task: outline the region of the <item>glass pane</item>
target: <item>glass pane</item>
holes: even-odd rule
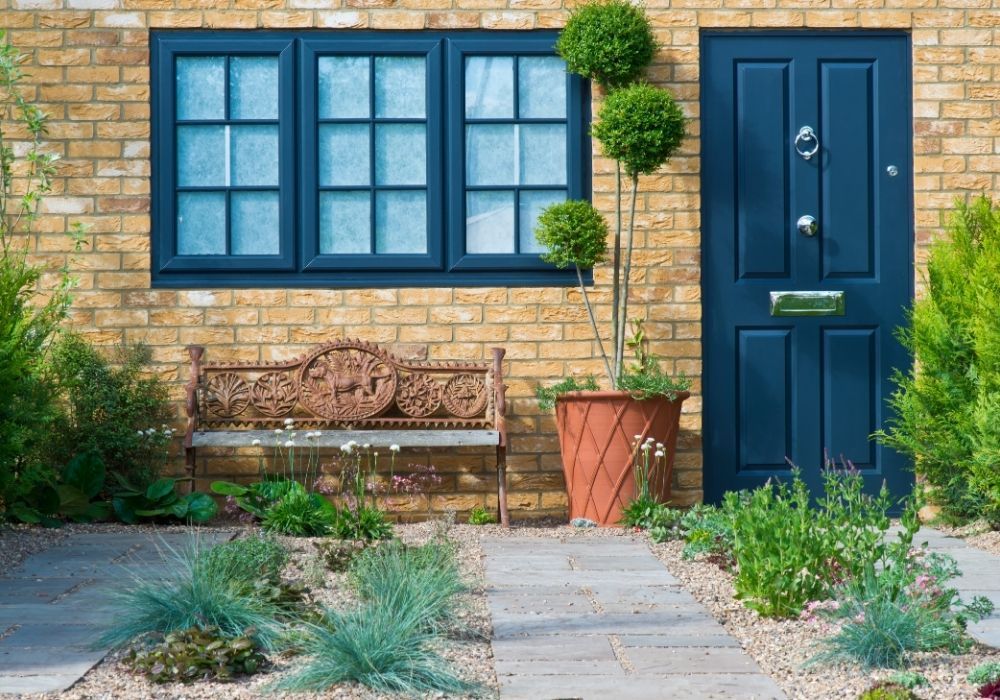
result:
[[[177,201],[177,254],[182,255],[224,255],[226,251],[226,194],[221,192],[180,192]]]
[[[425,59],[421,57],[393,57],[375,57],[375,116],[383,118],[424,118],[426,111],[426,80]]]
[[[465,62],[465,114],[467,118],[513,118],[513,57],[483,57],[468,57]]]
[[[321,186],[370,185],[370,161],[369,128],[367,124],[326,124],[319,127],[319,177]]]
[[[325,56],[318,59],[317,69],[319,86],[318,103],[318,113],[320,118],[368,118],[370,114],[369,96],[370,76],[370,61],[368,56]]]
[[[278,171],[278,126],[229,126],[231,142],[231,162],[232,184],[252,186],[277,186],[279,178]]]
[[[423,185],[426,181],[426,128],[424,124],[381,124],[376,126],[376,185]]]
[[[279,251],[279,197],[277,192],[231,192],[231,234],[232,238],[231,251],[233,255],[277,255]]]
[[[362,192],[321,192],[320,197],[320,254],[371,254],[371,218],[370,192]]]
[[[521,125],[519,129],[520,135],[520,184],[561,185],[566,184],[566,127],[562,125]]]
[[[425,254],[427,250],[426,192],[422,191],[379,191],[376,195],[376,253],[415,254]]]
[[[497,253],[514,253],[514,191],[491,192],[485,191],[467,192],[466,213],[466,252],[470,254]]]
[[[469,125],[466,129],[466,180],[468,185],[509,185],[516,184],[516,173],[515,162],[516,156],[515,125]]]
[[[225,59],[221,57],[177,57],[176,62],[176,105],[177,119],[225,119]]]
[[[226,126],[179,126],[177,130],[177,177],[179,186],[228,186],[227,170],[228,152],[226,140]]]
[[[535,237],[534,232],[538,217],[544,209],[553,204],[566,200],[566,194],[565,190],[543,191],[527,191],[521,190],[519,201],[519,253],[541,253],[546,249],[538,243]]]
[[[230,57],[230,119],[277,119],[279,108],[278,86],[279,80],[278,58],[274,56],[266,57]]]
[[[519,59],[518,81],[519,101],[519,116],[523,118],[566,118],[566,79],[565,64],[562,59],[552,56],[546,57],[523,57]]]

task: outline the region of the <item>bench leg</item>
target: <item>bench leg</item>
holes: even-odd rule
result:
[[[188,487],[189,493],[193,493],[195,489],[194,483],[194,479],[196,467],[196,447],[184,447],[185,457],[185,467],[187,475],[191,479],[188,483]]]
[[[498,508],[501,525],[506,528],[510,526],[507,502],[506,452],[506,446],[497,446],[497,453],[498,500]]]

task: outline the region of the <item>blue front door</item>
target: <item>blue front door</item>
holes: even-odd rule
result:
[[[905,491],[909,478],[903,457],[868,438],[886,423],[893,368],[906,369],[911,361],[894,336],[912,296],[912,184],[909,41],[905,35],[881,33],[782,33],[707,34],[703,36],[701,86],[705,491],[706,501],[717,501],[726,490],[756,487],[772,476],[789,474],[789,461],[799,466],[812,487],[818,486],[825,455],[848,458],[865,476],[868,487],[876,490],[885,479],[894,493]]]

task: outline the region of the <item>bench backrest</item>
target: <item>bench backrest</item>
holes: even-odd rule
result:
[[[187,394],[187,412],[190,431],[240,427],[258,429],[282,426],[285,419],[293,418],[300,427],[359,429],[428,429],[483,428],[504,431],[505,391],[502,375],[503,348],[492,348],[493,362],[433,362],[400,360],[379,346],[358,340],[341,340],[320,345],[295,360],[283,362],[249,363],[245,362],[203,363],[204,347],[188,346],[191,363]]]

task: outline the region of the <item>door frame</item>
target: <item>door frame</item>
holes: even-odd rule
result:
[[[714,28],[699,30],[699,87],[700,151],[701,161],[699,170],[700,218],[700,251],[702,322],[701,340],[702,380],[702,481],[703,503],[718,503],[726,491],[736,484],[726,484],[724,474],[709,464],[708,445],[716,427],[720,430],[734,429],[723,424],[717,425],[711,411],[712,404],[713,381],[707,360],[710,354],[706,320],[711,314],[713,299],[706,283],[705,271],[710,265],[706,233],[711,227],[712,213],[706,199],[707,185],[715,175],[711,160],[706,157],[704,139],[705,131],[705,85],[709,75],[706,69],[706,42],[717,37],[814,37],[819,40],[840,37],[904,37],[907,69],[902,87],[905,95],[906,139],[909,144],[905,159],[905,167],[909,177],[905,193],[906,201],[905,221],[908,256],[907,261],[907,295],[911,305],[915,297],[916,253],[915,240],[915,197],[913,87],[913,48],[912,33],[906,30],[864,29],[733,29]],[[886,416],[892,415],[886,406]]]

